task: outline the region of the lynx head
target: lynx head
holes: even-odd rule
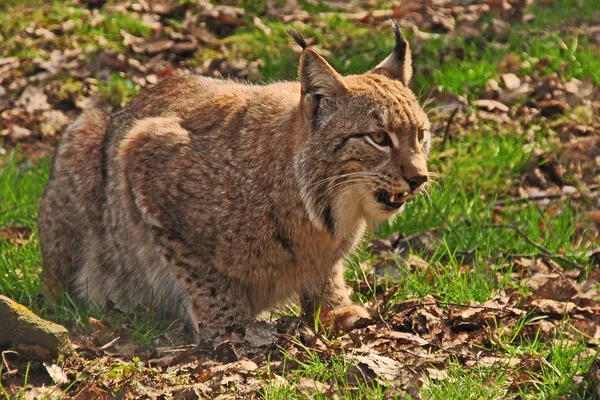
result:
[[[411,55],[408,42],[402,37],[398,24],[392,21],[396,44],[392,53],[373,69],[361,75],[340,76],[295,30],[289,33],[303,49],[299,67],[301,89],[300,108],[307,127],[306,138],[295,159],[295,169],[304,203],[314,224],[327,228],[334,237],[354,229],[364,219],[370,227],[375,227],[401,210],[405,201],[420,191],[428,178],[427,161],[430,145],[429,120],[408,85],[412,74]]]

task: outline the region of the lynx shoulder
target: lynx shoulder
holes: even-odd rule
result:
[[[359,241],[365,229],[372,228],[398,214],[406,200],[419,193],[428,177],[429,121],[408,86],[412,71],[409,45],[393,23],[396,45],[392,53],[372,70],[360,75],[341,76],[294,31],[290,34],[303,49],[299,65],[299,81],[258,86],[200,77],[171,78],[143,93],[110,118],[95,109],[84,113],[63,135],[55,156],[51,176],[40,210],[39,225],[44,263],[43,281],[59,296],[63,287],[78,296],[97,302],[110,301],[124,309],[143,303],[154,306],[168,318],[188,321],[197,331],[199,326],[217,329],[250,320],[260,312],[296,297],[308,317],[319,307],[321,317],[337,329],[349,330],[358,319],[369,315],[365,309],[352,303],[343,276],[343,260]]]

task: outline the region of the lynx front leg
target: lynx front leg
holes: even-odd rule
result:
[[[368,312],[364,307],[354,304],[349,296],[350,290],[344,281],[343,272],[343,265],[341,261],[334,268],[331,274],[325,283],[316,287],[302,295],[301,303],[304,317],[310,321],[318,314],[321,321],[325,326],[331,328],[333,332],[347,332],[354,329],[356,323],[362,318],[369,318],[370,316]]]

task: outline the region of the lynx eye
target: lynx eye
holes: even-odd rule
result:
[[[373,133],[369,134],[369,136],[374,143],[380,146],[391,147],[392,147],[392,142],[389,136],[386,132],[382,131],[378,131]]]

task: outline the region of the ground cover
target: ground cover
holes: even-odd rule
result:
[[[600,148],[600,1],[563,0],[530,6],[518,1],[399,3],[361,1],[348,3],[302,1],[228,2],[226,7],[199,0],[159,3],[113,1],[45,2],[30,0],[0,3],[0,258],[0,292],[30,307],[40,315],[65,325],[70,331],[80,357],[69,360],[39,360],[39,354],[17,349],[4,354],[0,379],[0,392],[8,398],[63,397],[187,397],[340,398],[592,398],[598,391],[597,345],[600,338],[598,291],[600,208],[599,192]],[[49,171],[50,156],[64,127],[84,108],[94,104],[116,110],[141,90],[172,74],[193,73],[263,82],[295,78],[298,51],[285,34],[286,25],[296,26],[343,74],[367,71],[393,47],[388,18],[397,18],[413,47],[415,71],[413,86],[428,110],[436,138],[430,162],[434,180],[425,196],[412,203],[398,219],[366,238],[361,250],[349,258],[347,275],[357,299],[380,315],[368,326],[343,337],[330,337],[295,320],[293,308],[278,311],[265,322],[233,335],[209,355],[187,348],[178,327],[161,325],[147,309],[132,314],[80,304],[66,296],[60,304],[47,303],[40,294],[41,259],[36,229],[37,209]],[[65,377],[43,366],[55,364]]]

